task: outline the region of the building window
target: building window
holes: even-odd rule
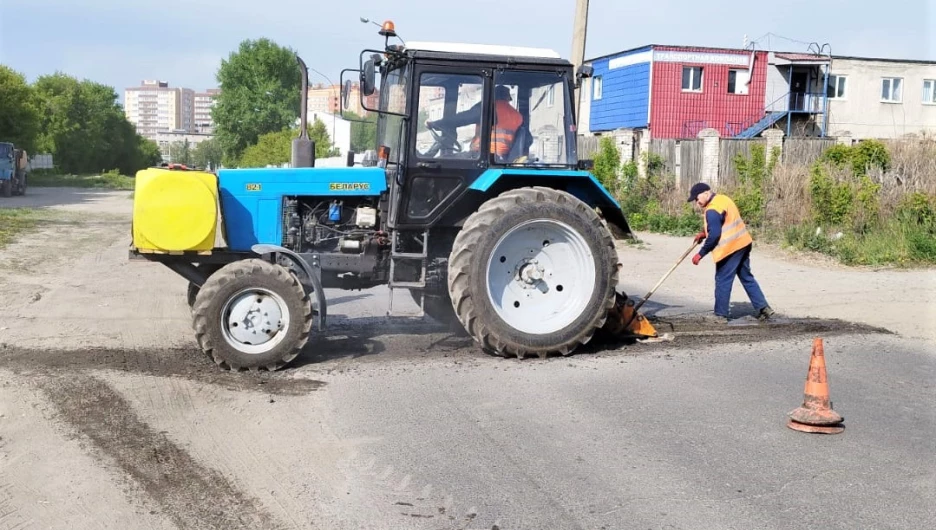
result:
[[[748,94],[749,88],[748,84],[750,76],[749,70],[731,69],[728,73],[728,84],[727,91],[731,94],[739,94],[744,95]]]
[[[902,78],[882,78],[882,102],[899,103],[902,101]]]
[[[846,83],[847,79],[845,76],[837,75],[829,75],[827,89],[827,97],[831,99],[844,99],[846,92]]]
[[[593,100],[600,100],[602,97],[602,77],[598,76],[593,78]]]
[[[553,107],[555,103],[555,85],[551,85],[548,89],[547,92],[548,96],[547,97],[547,107]]]
[[[936,80],[930,79],[926,79],[923,83],[923,104],[936,104]]]
[[[702,67],[683,67],[682,76],[682,91],[689,91],[702,92]]]

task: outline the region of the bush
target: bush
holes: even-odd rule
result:
[[[890,156],[886,146],[883,142],[876,140],[862,140],[855,146],[836,145],[828,149],[819,160],[828,163],[838,168],[850,167],[854,175],[859,177],[867,174],[869,170],[874,169],[885,171],[890,167]]]
[[[896,215],[897,219],[906,224],[913,225],[917,225],[926,228],[931,232],[936,233],[936,195],[932,198],[921,192],[915,192],[904,196],[897,208]]]
[[[614,195],[619,188],[618,181],[618,172],[620,164],[620,155],[611,137],[602,137],[599,142],[599,146],[598,151],[594,158],[594,166],[593,173],[600,183]]]
[[[761,144],[754,144],[751,149],[751,158],[746,158],[738,154],[734,161],[738,174],[739,184],[731,193],[745,223],[751,227],[759,227],[763,225],[766,215],[766,196],[765,189],[772,183],[772,176],[780,155],[780,151],[776,149],[771,153],[771,159],[767,160],[765,147]]]
[[[816,161],[811,169],[809,187],[812,209],[812,214],[815,222],[822,226],[840,226],[849,218],[854,200],[852,187],[847,182],[843,182],[831,175],[831,167]]]
[[[811,165],[779,164],[779,152],[768,153],[762,144],[754,144],[748,157],[738,156],[733,161],[737,169],[738,183],[733,189],[718,190],[732,197],[756,239],[781,241],[794,248],[828,255],[844,264],[877,266],[893,264],[898,266],[936,263],[936,159],[936,141],[903,140],[889,143],[867,140],[852,146],[836,145],[826,150]],[[677,190],[674,176],[665,173],[663,160],[657,155],[647,156],[639,162],[629,161],[619,165],[619,156],[611,138],[601,140],[605,155],[603,166],[596,163],[596,174],[617,197],[632,229],[679,235],[690,235],[702,229],[703,219],[685,200],[685,190]],[[638,177],[639,166],[647,167],[647,178]]]

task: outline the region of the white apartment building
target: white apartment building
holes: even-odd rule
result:
[[[140,86],[125,89],[124,102],[125,114],[128,120],[135,125],[137,132],[146,138],[155,139],[157,132],[177,129],[181,129],[181,108],[182,100],[180,91],[174,88],[170,88],[167,82],[155,80],[143,80]]]
[[[828,88],[829,104],[828,135],[833,136],[850,136],[854,139],[873,138],[897,138],[910,134],[936,133],[936,62],[845,57],[833,57]]]
[[[213,134],[214,130],[214,125],[211,113],[211,110],[215,103],[215,99],[220,92],[220,89],[209,89],[204,92],[194,94],[194,129],[197,133],[206,134]]]
[[[126,117],[136,128],[137,132],[148,139],[155,140],[158,134],[169,131],[202,132],[213,132],[213,125],[210,114],[210,109],[217,91],[209,90],[205,93],[196,94],[194,90],[186,88],[171,88],[168,82],[156,80],[143,80],[140,86],[125,88],[124,99],[124,108]]]

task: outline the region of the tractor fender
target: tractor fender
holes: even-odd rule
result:
[[[496,169],[485,170],[472,184],[469,189],[484,192],[502,192],[517,186],[527,186],[532,185],[548,187],[566,191],[595,209],[599,215],[607,224],[610,231],[615,239],[629,239],[634,237],[619,203],[614,197],[597,179],[591,172],[580,170],[542,169],[522,169],[518,168]]]
[[[322,332],[325,328],[327,317],[327,305],[319,273],[315,271],[312,265],[302,258],[296,253],[283,247],[269,244],[253,244],[250,250],[259,255],[272,255],[274,263],[277,254],[281,254],[291,261],[302,270],[311,283],[313,298],[314,319],[318,330]]]

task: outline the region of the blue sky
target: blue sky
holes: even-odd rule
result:
[[[341,68],[357,67],[360,49],[383,45],[375,26],[359,22],[361,15],[378,21],[392,19],[404,40],[435,40],[547,47],[569,57],[575,0],[481,0],[450,2],[439,0],[345,0],[330,2],[307,0],[0,0],[0,62],[25,74],[30,81],[43,74],[59,71],[114,86],[122,98],[123,89],[151,78],[198,90],[216,86],[215,73],[220,63],[243,39],[266,37],[298,51],[308,65],[337,82]],[[936,59],[936,0],[899,0],[888,2],[865,0],[793,0],[765,3],[766,10],[738,0],[591,0],[586,58],[652,43],[741,47],[745,33],[752,41],[770,33],[770,47],[804,52],[806,44],[783,40],[780,36],[806,42],[830,43],[833,54],[912,59]],[[310,71],[312,83],[325,79]],[[769,39],[759,41],[766,47]]]

